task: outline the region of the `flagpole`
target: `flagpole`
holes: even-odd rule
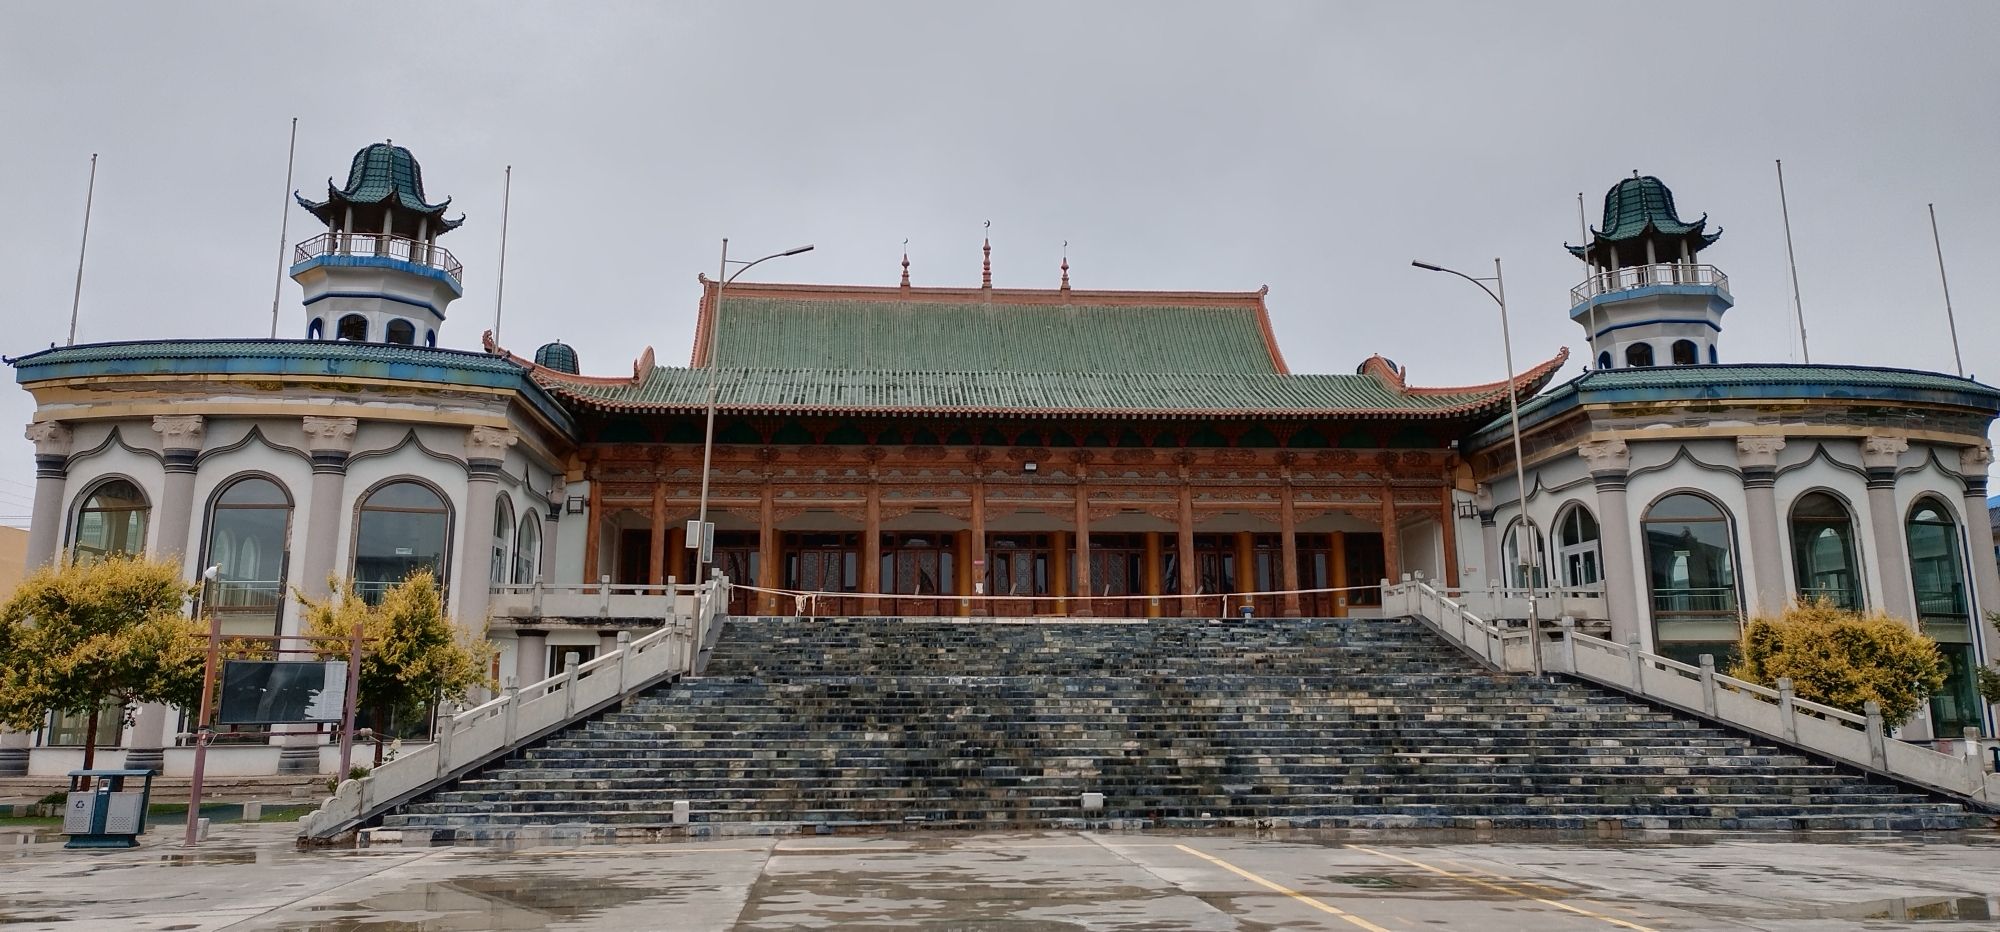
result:
[[[270,337],[275,340],[278,326],[279,306],[286,267],[286,254],[288,247],[288,224],[295,159],[296,133],[298,118],[294,117],[291,121],[290,139],[288,150],[286,181],[282,200],[279,260],[274,285]]]
[[[1928,205],[1934,243],[1950,331],[1955,364],[1957,374],[1962,378],[1965,374],[1950,296],[1935,214],[1934,203]]]
[[[66,346],[74,346],[80,303],[80,295],[88,237],[91,212],[94,198],[94,181],[98,154],[93,153],[91,157],[89,180],[87,189],[86,206],[73,299],[72,314]]]
[[[493,328],[493,341],[496,346],[500,346],[501,319],[504,297],[504,283],[508,227],[511,202],[511,164],[505,167],[505,178],[503,186],[503,212],[500,236],[500,251],[496,283],[495,318]]]
[[[1589,312],[1589,337],[1586,344],[1593,344],[1598,334],[1596,325],[1597,321],[1595,295],[1595,286],[1596,272],[1589,259],[1590,236],[1588,227],[1584,192],[1579,192],[1577,196],[1579,213],[1580,241],[1586,267],[1586,300],[1591,301]],[[1598,362],[1594,358],[1587,363],[1587,368],[1595,368]]]
[[[1810,365],[1810,354],[1802,308],[1795,257],[1782,169],[1782,160],[1776,160],[1778,183],[1780,189],[1781,205],[1794,302],[1804,364]]]

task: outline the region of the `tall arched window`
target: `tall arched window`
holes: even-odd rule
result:
[[[288,534],[292,503],[283,489],[268,478],[252,475],[230,481],[212,501],[206,535],[208,541],[206,565],[218,567],[218,575],[205,594],[203,603],[222,618],[225,634],[276,635],[283,606]]]
[[[1914,503],[1905,526],[1920,631],[1935,640],[1948,665],[1946,683],[1930,700],[1933,733],[1941,737],[1961,734],[1963,728],[1981,725],[1972,624],[1959,529],[1951,512],[1938,500],[1927,496]]]
[[[368,321],[363,315],[351,314],[341,317],[337,324],[336,339],[362,342],[368,340]]]
[[[1824,599],[1843,609],[1857,610],[1863,607],[1852,516],[1844,502],[1827,492],[1817,491],[1799,497],[1792,510],[1793,561],[1798,595],[1801,601]]]
[[[1565,512],[1558,522],[1558,551],[1563,585],[1574,587],[1586,587],[1599,585],[1602,579],[1600,540],[1599,527],[1593,515],[1583,505],[1575,505]]]
[[[1654,355],[1652,345],[1642,342],[1629,345],[1625,353],[1627,367],[1649,367],[1654,365]]]
[[[412,345],[415,341],[415,327],[411,322],[401,319],[393,319],[386,326],[385,330],[384,341],[391,344]]]
[[[1548,565],[1546,543],[1539,527],[1529,527],[1517,519],[1510,524],[1502,541],[1502,559],[1506,573],[1506,585],[1510,588],[1544,587],[1547,583]],[[1532,570],[1522,542],[1531,537],[1533,541],[1534,564]]]
[[[111,555],[136,555],[144,550],[149,507],[147,499],[137,486],[125,479],[119,478],[103,482],[91,489],[82,500],[75,520],[71,556],[77,563],[91,563]]]
[[[361,503],[355,538],[353,574],[358,592],[372,603],[385,591],[419,569],[431,569],[443,584],[447,567],[449,514],[445,501],[428,486],[409,480],[396,480],[374,489]]]
[[[1739,603],[1734,576],[1732,533],[1726,512],[1709,499],[1690,493],[1673,493],[1655,502],[1645,513],[1642,524],[1656,646],[1659,653],[1691,663],[1702,653],[1716,654],[1719,663],[1734,652],[1740,633]]]
[[[510,566],[510,552],[513,544],[514,530],[514,513],[510,497],[503,492],[497,495],[490,547],[489,582],[493,584],[506,584],[509,578]]]
[[[1682,339],[1674,342],[1671,348],[1673,365],[1694,365],[1699,363],[1699,351],[1697,346],[1692,340]]]
[[[541,544],[540,518],[532,508],[523,514],[519,523],[514,551],[514,564],[512,582],[518,585],[534,584],[540,576]]]

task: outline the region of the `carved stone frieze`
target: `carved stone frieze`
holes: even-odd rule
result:
[[[358,430],[357,418],[340,417],[304,416],[302,422],[307,446],[311,451],[342,452],[351,452],[355,436]]]
[[[205,419],[199,415],[157,415],[152,418],[152,430],[161,435],[162,449],[167,450],[200,450],[205,430]]]
[[[27,424],[24,436],[34,445],[37,456],[65,456],[69,453],[73,436],[72,431],[62,423],[54,421],[44,421]]]

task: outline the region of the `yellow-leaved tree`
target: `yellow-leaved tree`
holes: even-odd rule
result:
[[[87,715],[84,768],[93,767],[99,709],[157,702],[191,709],[199,700],[206,645],[206,628],[184,615],[196,586],[183,580],[178,562],[117,555],[91,563],[67,563],[42,568],[23,581],[0,611],[0,723],[21,731],[40,727],[50,713]]]
[[[359,623],[365,640],[358,678],[358,707],[366,710],[379,730],[393,714],[420,714],[443,700],[463,701],[474,689],[493,685],[488,671],[498,649],[483,635],[473,636],[459,630],[446,613],[435,575],[422,569],[386,590],[375,605],[367,604],[350,581],[329,580],[331,595],[322,601],[296,594],[303,608],[304,631],[317,655],[326,660],[346,660],[352,632]],[[382,742],[376,742],[375,761],[381,763]]]
[[[1943,685],[1947,674],[1945,661],[1932,640],[1914,631],[1909,623],[1880,612],[1865,614],[1839,608],[1824,599],[1791,605],[1778,619],[1754,618],[1746,625],[1741,643],[1741,658],[1730,672],[1736,677],[1772,687],[1780,677],[1790,678],[1798,697],[1860,714],[1870,699],[1879,703],[1884,720],[1892,727],[1907,720]]]

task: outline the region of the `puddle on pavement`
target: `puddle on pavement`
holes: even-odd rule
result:
[[[340,914],[279,925],[281,932],[482,932],[486,930],[538,930],[645,899],[662,898],[662,888],[547,872],[462,877],[444,881],[418,884],[361,901],[313,907],[312,912]]]
[[[1030,878],[997,880],[974,869],[911,871],[876,870],[877,857],[869,856],[870,872],[863,875],[840,871],[764,874],[752,885],[738,923],[747,929],[795,923],[809,917],[814,923],[840,928],[859,923],[960,930],[1005,930],[1009,932],[1074,932],[1090,928],[1165,929],[1177,926],[1155,924],[1123,925],[1119,913],[1143,913],[1141,902],[1179,895],[1177,891],[1151,889],[1114,883],[1067,886]]]
[[[1918,897],[1887,899],[1819,908],[1810,911],[1811,918],[1868,920],[1874,919],[1915,921],[2000,918],[1991,897]]]

